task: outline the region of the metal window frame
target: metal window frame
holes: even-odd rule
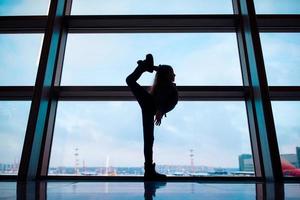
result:
[[[34,180],[45,179],[56,179],[47,175],[57,105],[57,101],[107,101],[111,100],[122,101],[130,101],[135,100],[126,86],[60,86],[60,80],[67,35],[69,33],[166,33],[189,32],[228,32],[237,33],[240,55],[244,86],[179,86],[179,96],[181,101],[245,101],[248,115],[250,135],[257,176],[249,178],[249,180],[300,180],[296,178],[284,177],[279,170],[278,159],[279,155],[277,141],[267,136],[275,133],[273,118],[270,106],[271,101],[300,101],[300,86],[274,86],[268,87],[264,70],[262,54],[258,32],[300,32],[300,15],[255,15],[253,0],[232,0],[235,7],[235,14],[229,15],[106,15],[99,16],[95,15],[84,15],[70,16],[72,0],[52,0],[48,16],[24,16],[0,17],[0,34],[11,33],[19,34],[26,33],[44,33],[44,40],[35,86],[0,86],[0,100],[10,101],[17,100],[32,100],[31,107],[18,176],[0,176],[0,179]],[[255,45],[254,49],[247,49],[249,45],[243,38],[249,30]],[[253,78],[255,75],[259,75],[259,88],[263,91],[257,97]],[[259,65],[249,65],[249,59],[251,51],[259,61]],[[255,115],[260,111],[268,119],[266,123],[261,123]],[[253,103],[257,98],[263,102],[263,109]],[[262,139],[267,139],[267,147],[262,147]],[[272,155],[263,151],[275,150],[276,154]],[[228,177],[227,180],[242,179],[239,177]],[[212,180],[223,180],[220,178],[211,176]],[[89,177],[72,177],[75,179],[84,179]],[[267,131],[260,130],[258,126],[263,126]],[[194,178],[182,177],[182,181]],[[98,179],[92,176],[91,180]],[[250,12],[245,12],[242,7]],[[208,177],[202,180],[210,180]],[[271,168],[271,173],[267,172]]]

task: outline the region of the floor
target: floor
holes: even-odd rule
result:
[[[68,199],[73,200],[86,199],[120,200],[118,199],[127,200],[142,200],[140,199],[149,200],[155,199],[160,200],[197,200],[201,199],[230,200],[253,200],[264,199],[271,200],[276,199],[293,200],[300,199],[300,183],[279,185],[257,183],[259,184],[249,183],[230,183],[223,184],[217,183],[175,182],[104,182],[53,182],[32,182],[27,184],[12,182],[0,182],[0,199],[44,199],[51,200]]]

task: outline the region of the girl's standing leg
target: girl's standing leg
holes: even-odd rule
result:
[[[154,100],[151,94],[150,94],[141,86],[136,82],[145,71],[143,67],[139,65],[126,79],[126,81],[131,90],[138,102],[140,106],[142,111],[143,125],[143,129],[144,149],[145,165],[151,165],[153,161],[153,153],[154,131],[154,121],[155,107]]]

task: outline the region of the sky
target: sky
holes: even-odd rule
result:
[[[232,14],[233,12],[231,0],[211,0],[207,1],[203,0],[163,0],[165,1],[157,0],[153,0],[149,1],[145,0],[112,0],[108,1],[104,0],[73,0],[72,14],[76,15],[87,14],[85,15],[91,14],[95,15],[102,14],[165,14]],[[50,0],[0,0],[0,15],[47,15],[49,4]],[[300,7],[299,0],[254,0],[256,12],[259,14],[300,14]]]
[[[157,33],[155,34],[69,34],[67,44],[62,77],[62,85],[125,85],[125,78],[135,68],[137,59],[143,59],[146,53],[153,53],[156,64],[169,64],[174,67],[177,85],[242,85],[242,81],[235,33]],[[75,148],[78,148],[80,164],[85,161],[86,166],[104,166],[108,157],[111,166],[143,166],[141,114],[137,102],[86,102],[59,102],[55,127],[50,166],[74,166],[75,158]],[[189,152],[192,148],[195,154],[194,161],[195,165],[204,165],[216,167],[238,167],[238,155],[251,152],[245,105],[243,101],[225,102],[204,102],[179,102],[175,109],[164,118],[161,126],[155,128],[154,159],[159,164],[190,164]],[[42,42],[44,34],[0,34],[0,86],[34,85]],[[261,33],[261,40],[269,85],[300,85],[299,73],[300,33]],[[138,0],[124,1],[117,7],[112,7],[106,0],[99,9],[96,5],[96,1],[84,1],[74,0],[72,14],[101,14],[103,9],[109,14],[155,14],[168,13],[181,14],[185,12],[190,13],[232,14],[231,1],[208,1],[204,4],[195,0],[183,1],[175,0],[174,6],[161,6],[162,10],[156,10],[159,0],[134,4]],[[20,158],[30,106],[30,102],[10,101],[0,101],[0,163],[12,163]],[[295,147],[300,145],[300,102],[272,102],[275,123],[281,153],[295,153]],[[35,7],[29,6],[34,0],[13,1],[0,0],[0,15],[47,14],[48,1],[40,1]],[[266,12],[277,13],[286,12],[299,13],[299,4],[297,0],[283,1],[290,6],[281,6],[279,1],[255,1],[257,10],[262,13]],[[150,85],[155,74],[145,73],[138,82],[143,85]]]

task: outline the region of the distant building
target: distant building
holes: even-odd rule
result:
[[[241,154],[239,157],[239,170],[242,171],[254,171],[254,167],[252,155],[250,154]],[[280,154],[281,159],[285,160],[294,166],[298,168],[300,168],[300,147],[296,147],[296,154]]]
[[[298,162],[297,154],[282,154],[280,155],[281,159],[282,159],[287,161],[291,164],[296,167],[299,167]]]
[[[251,154],[241,154],[239,157],[239,170],[242,171],[254,171],[254,166],[252,156]]]

